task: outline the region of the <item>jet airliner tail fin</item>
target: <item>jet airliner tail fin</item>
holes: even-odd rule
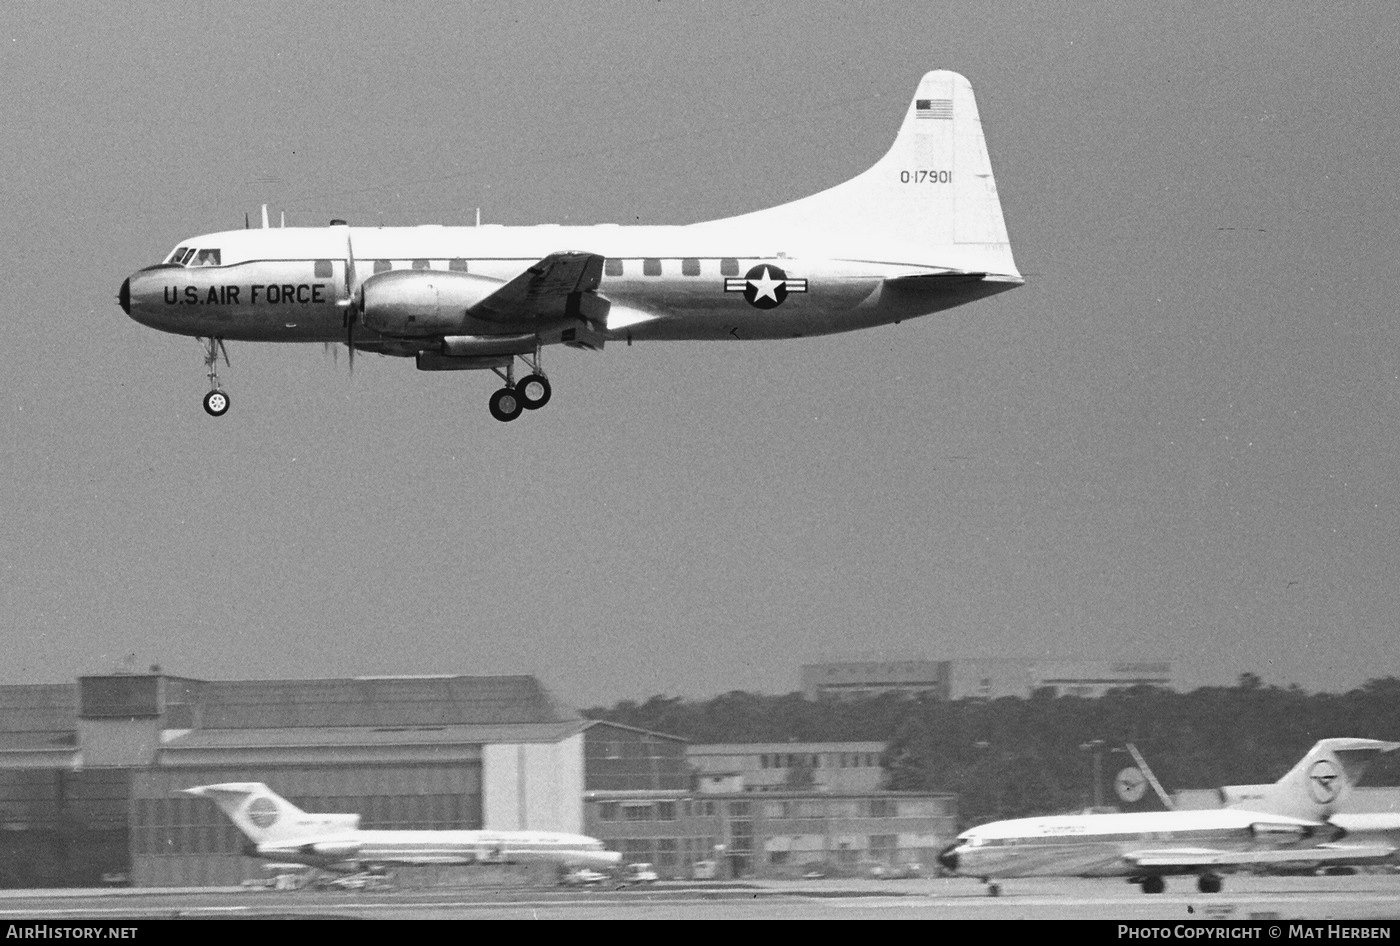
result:
[[[928,263],[965,271],[1020,278],[1012,254],[974,92],[967,78],[951,71],[932,71],[921,79],[892,147],[873,167],[843,184],[787,204],[724,221],[776,224],[809,233],[833,233],[877,254],[883,246],[910,248],[927,250]]]
[[[194,787],[182,790],[185,794],[210,798],[247,838],[258,845],[304,834],[306,813],[274,792],[262,782],[225,783]]]
[[[1318,741],[1307,754],[1273,785],[1225,786],[1220,790],[1226,807],[1242,808],[1307,819],[1325,819],[1338,810],[1348,794],[1377,755],[1400,748],[1400,743],[1368,739],[1331,738]]]

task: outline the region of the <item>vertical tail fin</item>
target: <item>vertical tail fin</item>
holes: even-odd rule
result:
[[[1108,774],[1109,790],[1107,795],[1120,811],[1132,812],[1173,810],[1175,806],[1172,800],[1156,777],[1145,758],[1134,743],[1125,743],[1125,749],[1132,760],[1132,764],[1122,766]]]
[[[1273,785],[1227,786],[1221,789],[1226,807],[1243,808],[1286,816],[1322,820],[1338,810],[1369,764],[1378,754],[1400,748],[1400,743],[1368,739],[1334,738],[1320,740],[1298,763]]]
[[[967,78],[951,71],[932,71],[922,77],[891,149],[871,168],[851,180],[810,197],[721,222],[777,224],[808,232],[835,232],[855,245],[879,247],[893,245],[920,251],[918,261],[957,269],[1020,277],[1015,267],[974,92]]]
[[[263,783],[251,782],[247,783],[225,783],[187,788],[182,793],[212,799],[222,811],[249,840],[259,845],[306,833],[297,821],[305,823],[306,813],[274,792]]]

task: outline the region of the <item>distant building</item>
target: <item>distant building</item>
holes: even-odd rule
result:
[[[209,801],[179,794],[184,787],[226,781],[262,781],[308,811],[359,813],[364,828],[489,828],[581,831],[583,818],[585,720],[556,703],[534,677],[390,677],[301,680],[205,681],[153,673],[80,677],[76,684],[0,687],[0,887],[83,886],[122,881],[138,886],[236,884],[261,869],[241,854],[243,838]]]
[[[926,696],[940,700],[950,699],[950,662],[922,660],[874,660],[803,665],[801,669],[802,689],[807,699],[860,699],[895,693],[907,696]]]
[[[932,857],[956,836],[956,796],[881,791],[883,742],[811,743],[689,744],[684,739],[605,721],[591,721],[585,725],[584,832],[621,852],[625,863],[647,862],[665,877],[701,877],[783,876],[816,867],[854,874],[874,864],[917,863],[933,865]]]
[[[877,660],[836,662],[804,665],[801,669],[803,694],[809,699],[852,699],[873,697],[891,693],[942,700],[957,699],[993,699],[1006,696],[1026,697],[1037,691],[1048,689],[1058,696],[1099,697],[1111,689],[1143,685],[1170,687],[1173,679],[1170,661],[1139,661],[986,659],[982,660]]]
[[[688,740],[681,737],[663,734],[604,720],[585,721],[585,761],[584,788],[594,791],[689,791],[694,777],[687,759]]]
[[[788,792],[721,794],[686,792],[587,792],[585,796],[585,833],[605,840],[610,848],[621,851],[625,862],[649,862],[666,877],[794,877],[813,869],[854,875],[877,865],[916,863],[930,869],[938,852],[952,842],[957,832],[956,795],[937,793],[877,792]]]
[[[695,770],[701,792],[771,792],[775,791],[872,792],[881,789],[884,773],[880,763],[886,745],[882,742],[823,742],[805,743],[705,744],[687,746],[686,757]]]

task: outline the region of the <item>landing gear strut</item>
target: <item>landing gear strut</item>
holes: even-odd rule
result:
[[[519,416],[523,410],[536,410],[547,404],[551,397],[552,389],[540,365],[540,349],[536,348],[533,358],[523,354],[518,356],[532,372],[517,382],[514,378],[514,359],[504,369],[496,368],[491,369],[505,382],[505,386],[492,394],[489,403],[490,414],[499,421],[508,422]]]
[[[205,362],[211,390],[203,398],[203,407],[210,416],[219,417],[226,413],[230,405],[229,397],[220,387],[217,375],[217,361],[221,352],[226,365],[229,365],[228,355],[222,339],[214,337],[202,339],[205,349]]]

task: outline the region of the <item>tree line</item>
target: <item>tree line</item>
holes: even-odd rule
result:
[[[1183,693],[1147,686],[1113,690],[1098,698],[1056,696],[1048,689],[1023,698],[942,700],[888,695],[850,701],[808,700],[800,693],[772,696],[736,691],[698,702],[662,696],[583,710],[583,715],[686,738],[695,743],[812,742],[879,741],[888,744],[882,758],[888,789],[958,793],[960,816],[967,824],[1082,808],[1094,803],[1094,754],[1098,752],[1100,772],[1116,772],[1130,757],[1118,754],[1129,741],[1140,750],[1167,791],[1275,781],[1297,762],[1316,740],[1328,737],[1361,737],[1400,740],[1400,678],[1378,678],[1344,694],[1308,693],[1297,687],[1266,686],[1257,675],[1245,673],[1233,687],[1207,687]],[[1364,785],[1400,785],[1400,751],[1380,758],[1363,779]]]

